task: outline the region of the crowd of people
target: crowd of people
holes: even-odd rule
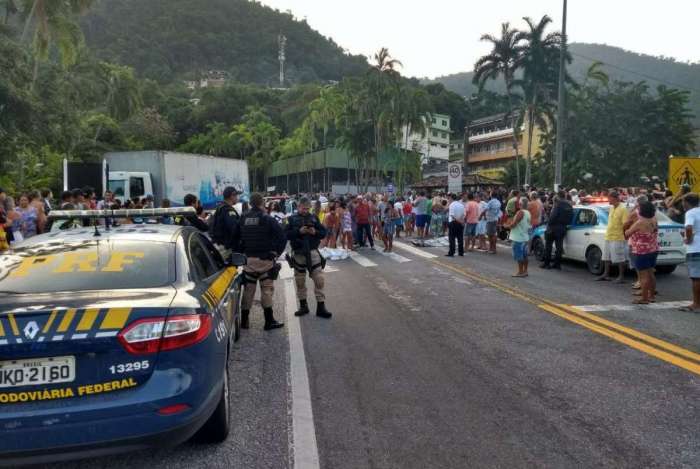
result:
[[[684,224],[688,256],[688,265],[694,288],[694,300],[689,309],[700,311],[700,237],[693,236],[700,227],[700,217],[694,215],[697,196],[685,185],[677,196],[669,191],[636,189],[614,189],[588,193],[574,189],[554,191],[532,187],[508,191],[498,187],[487,190],[467,191],[461,194],[449,194],[444,191],[409,191],[403,194],[381,193],[335,196],[330,194],[276,195],[265,199],[265,212],[283,226],[289,217],[297,213],[300,199],[313,200],[311,210],[324,228],[325,234],[319,246],[335,249],[357,250],[368,247],[374,251],[376,242],[381,241],[383,252],[393,252],[393,239],[405,237],[418,244],[433,238],[448,237],[448,256],[464,256],[465,252],[481,252],[495,255],[498,238],[511,245],[516,268],[513,278],[527,277],[534,230],[541,225],[546,225],[540,268],[560,269],[566,230],[572,219],[573,206],[585,202],[607,202],[610,206],[603,255],[604,271],[596,280],[622,283],[627,265],[637,272],[637,281],[632,285],[636,296],[635,303],[646,304],[655,301],[656,283],[654,273],[658,251],[658,224],[655,212],[662,211],[675,221]],[[15,243],[48,230],[47,215],[53,209],[154,208],[152,195],[122,202],[108,190],[100,200],[91,187],[62,192],[57,202],[50,190],[32,191],[11,197],[0,188],[0,252]],[[203,209],[196,196],[188,194],[183,203],[196,209],[197,216],[185,221],[202,230],[210,228],[213,215]],[[139,223],[139,219],[123,219],[116,223]],[[248,212],[247,201],[243,200],[241,212]],[[170,201],[162,200],[160,207],[170,207]],[[617,271],[617,278],[610,279],[613,266]],[[179,223],[177,219],[165,219],[163,223]]]

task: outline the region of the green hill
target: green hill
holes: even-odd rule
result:
[[[363,73],[367,66],[366,57],[349,55],[331,39],[323,36],[303,21],[296,20],[291,14],[281,12],[248,0],[101,0],[81,21],[88,45],[99,58],[132,66],[142,76],[165,82],[178,78],[196,77],[197,73],[207,70],[224,70],[233,79],[243,82],[274,84],[278,81],[279,70],[278,55],[278,37],[280,33],[287,37],[287,78],[290,83],[333,80],[339,80],[346,76]]]
[[[590,65],[596,60],[604,63],[604,71],[614,80],[634,82],[647,81],[649,85],[655,87],[660,84],[689,91],[691,92],[690,105],[692,111],[696,117],[695,123],[700,123],[700,63],[691,64],[679,62],[671,58],[657,57],[632,52],[616,47],[597,44],[571,43],[570,48],[574,61],[569,67],[569,72],[574,79],[578,81],[583,80]],[[439,82],[449,89],[464,96],[469,96],[478,90],[472,83],[473,72],[464,72],[436,78],[435,80],[425,80],[426,83]],[[504,92],[505,88],[503,82],[494,82],[488,84],[487,88],[493,91]]]

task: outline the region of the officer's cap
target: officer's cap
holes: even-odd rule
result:
[[[233,196],[234,195],[239,195],[241,192],[236,189],[237,188],[230,186],[228,186],[224,189],[223,194],[223,199],[227,199]]]

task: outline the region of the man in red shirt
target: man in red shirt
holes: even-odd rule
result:
[[[370,207],[368,203],[364,198],[358,197],[358,204],[355,210],[355,214],[357,226],[357,234],[359,243],[361,247],[365,247],[365,233],[369,241],[372,250],[374,250],[374,244],[370,222]]]

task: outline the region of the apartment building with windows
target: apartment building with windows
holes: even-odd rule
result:
[[[425,135],[423,135],[410,129],[405,126],[402,130],[401,140],[399,144],[401,148],[415,151],[421,154],[421,160],[424,165],[434,160],[449,160],[450,152],[450,138],[452,133],[450,129],[450,116],[446,115],[433,113],[424,118],[428,123]],[[410,131],[408,138],[406,140],[406,133]]]
[[[468,168],[469,172],[497,179],[503,176],[507,164],[515,158],[512,138],[513,133],[512,126],[513,119],[518,123],[519,117],[517,111],[514,118],[506,114],[499,114],[487,117],[470,122],[466,130],[469,136]],[[527,156],[528,137],[528,127],[529,123],[525,121],[518,130],[518,138],[517,153],[518,157],[523,158]],[[536,124],[533,130],[532,149],[532,155],[534,156],[541,151],[540,139],[542,131]]]

